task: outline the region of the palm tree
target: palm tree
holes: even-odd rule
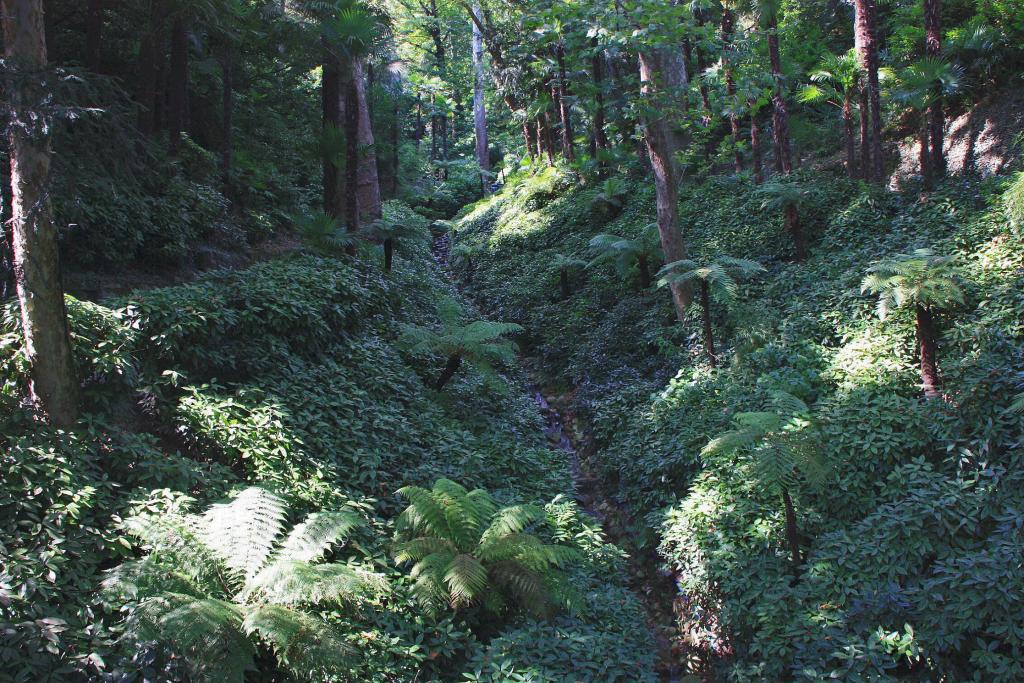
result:
[[[880,318],[885,319],[890,309],[912,306],[915,312],[916,334],[919,352],[921,378],[925,396],[931,398],[939,395],[940,382],[936,358],[937,342],[934,315],[936,311],[963,304],[965,300],[963,291],[957,280],[954,257],[936,255],[932,249],[922,248],[910,254],[901,254],[876,262],[869,268],[861,289],[879,296],[877,312]]]
[[[710,310],[712,293],[719,300],[726,303],[734,301],[738,293],[737,278],[746,277],[766,271],[758,262],[724,256],[721,256],[703,266],[692,260],[682,260],[665,265],[659,272],[658,287],[674,283],[698,283],[702,310],[702,319],[705,351],[711,367],[717,367],[717,358],[714,344]]]
[[[755,9],[760,27],[767,35],[769,58],[774,85],[772,99],[773,108],[772,117],[773,138],[776,156],[776,164],[780,173],[787,175],[792,172],[792,162],[790,146],[788,114],[785,103],[785,94],[783,84],[784,77],[779,44],[778,27],[778,17],[781,7],[781,0],[756,0]]]
[[[536,616],[544,616],[567,604],[570,593],[561,569],[579,558],[579,551],[568,546],[545,542],[525,529],[546,523],[545,509],[532,505],[516,505],[500,508],[488,492],[481,489],[470,491],[449,479],[439,479],[431,490],[414,486],[404,487],[397,492],[411,503],[398,519],[394,555],[397,563],[412,562],[413,592],[431,612],[445,606],[457,610],[481,606],[488,612],[499,616],[511,607],[518,607]]]
[[[857,178],[853,114],[853,97],[856,92],[860,71],[855,51],[851,50],[841,55],[828,54],[824,56],[810,76],[812,83],[804,87],[798,95],[799,101],[807,103],[826,102],[840,108],[842,117],[845,143],[847,173],[850,178]],[[859,112],[863,117],[866,112]]]
[[[434,385],[435,390],[441,391],[458,370],[464,360],[488,377],[493,379],[497,374],[493,367],[493,363],[511,363],[514,359],[517,348],[514,342],[503,339],[505,335],[521,332],[523,328],[517,324],[478,320],[462,325],[461,320],[462,311],[458,304],[450,299],[444,299],[438,308],[442,331],[410,325],[403,325],[401,343],[412,353],[442,354],[448,358],[446,364]]]
[[[794,570],[798,573],[802,561],[797,520],[791,492],[805,482],[814,487],[822,486],[829,471],[821,458],[821,435],[806,404],[798,398],[785,392],[777,391],[772,393],[773,411],[739,413],[734,416],[732,429],[711,440],[701,451],[702,457],[739,456],[738,463],[749,467],[755,482],[782,498],[785,521],[785,533]],[[730,464],[738,464],[733,459]]]
[[[571,294],[571,290],[569,276],[570,271],[573,270],[586,267],[587,262],[577,258],[560,254],[556,254],[551,264],[559,271],[559,286],[562,299],[568,299]]]
[[[284,671],[301,680],[315,671],[333,671],[351,663],[356,652],[318,613],[339,606],[374,601],[386,593],[385,577],[341,562],[322,562],[324,556],[341,545],[362,520],[350,510],[313,513],[283,536],[288,512],[284,499],[256,486],[243,491],[230,502],[212,506],[202,515],[180,513],[136,515],[125,522],[125,529],[150,549],[144,558],[126,562],[110,572],[102,586],[106,599],[127,612],[123,640],[137,645],[152,640],[170,644],[187,662],[195,679],[242,683],[246,672],[255,669],[256,644],[268,648]]]
[[[800,219],[800,210],[806,202],[810,199],[809,192],[794,180],[770,181],[762,185],[755,190],[754,195],[762,200],[762,209],[773,211],[781,211],[783,215],[785,228],[793,243],[797,261],[805,260],[807,253],[806,239]]]
[[[634,265],[638,269],[641,289],[645,290],[651,286],[650,261],[660,258],[658,224],[650,224],[644,230],[640,238],[630,239],[611,234],[599,234],[590,240],[589,247],[596,256],[587,264],[588,268],[610,262],[614,263],[620,274],[624,276]]]
[[[893,93],[895,99],[905,105],[914,115],[918,122],[920,152],[919,157],[920,167],[925,189],[932,189],[936,177],[944,174],[944,162],[937,166],[930,145],[932,117],[935,106],[941,110],[943,96],[957,92],[963,73],[962,68],[936,57],[925,57],[914,62],[899,72]],[[939,146],[941,156],[941,140]]]

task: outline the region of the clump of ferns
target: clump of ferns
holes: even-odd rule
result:
[[[254,486],[242,491],[229,502],[214,505],[200,515],[180,512],[137,515],[126,520],[123,528],[149,551],[144,557],[124,563],[110,572],[101,585],[105,600],[125,612],[123,644],[136,647],[148,642],[164,643],[186,660],[190,675],[202,680],[243,682],[247,671],[255,670],[258,652],[268,652],[279,667],[298,680],[321,680],[345,669],[358,659],[358,653],[317,613],[379,602],[389,591],[384,577],[354,563],[331,559],[363,520],[352,510],[314,512],[286,532],[287,506],[283,499],[266,490]]]
[[[600,216],[607,218],[613,218],[621,213],[628,199],[629,187],[626,181],[619,177],[606,178],[598,187],[596,193],[590,204],[590,209]]]
[[[543,508],[532,505],[499,506],[487,491],[480,489],[470,491],[449,479],[438,479],[431,490],[410,485],[397,492],[411,503],[398,519],[395,536],[394,555],[396,562],[411,564],[414,597],[432,614],[449,608],[470,617],[501,616],[517,611],[544,618],[578,603],[580,599],[570,585],[565,569],[582,557],[576,548],[544,540],[539,532],[547,526],[547,514]]]

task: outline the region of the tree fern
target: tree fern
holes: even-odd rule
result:
[[[321,211],[297,218],[294,222],[297,230],[307,243],[315,250],[334,255],[338,255],[351,251],[358,242],[357,234],[346,230],[341,220]]]
[[[411,573],[415,595],[428,609],[435,610],[445,606],[458,610],[477,607],[499,615],[514,606],[533,614],[546,614],[565,602],[571,593],[559,570],[579,559],[578,552],[570,547],[545,542],[526,528],[541,524],[547,519],[544,510],[533,505],[518,505],[500,508],[486,491],[480,490],[468,491],[460,485],[447,479],[439,479],[431,490],[418,487],[405,487],[398,492],[411,503],[398,518],[394,554],[397,563],[412,563]]]
[[[587,262],[581,259],[559,253],[555,255],[552,261],[552,265],[557,271],[559,275],[559,286],[562,299],[568,299],[571,294],[570,282],[569,277],[570,271],[586,267]]]
[[[797,182],[792,180],[781,180],[764,183],[755,190],[754,196],[761,200],[762,209],[783,213],[784,226],[793,243],[796,254],[797,260],[803,260],[806,256],[806,243],[800,216],[800,212],[805,203],[811,200],[810,192]]]
[[[786,536],[794,568],[798,570],[801,563],[798,529],[793,502],[790,492],[804,484],[819,487],[826,481],[829,471],[821,456],[820,442],[821,436],[805,403],[793,395],[780,391],[772,393],[773,411],[739,413],[734,416],[732,429],[711,440],[701,451],[703,457],[737,456],[747,463],[756,482],[773,493],[781,496],[786,525]]]
[[[207,680],[242,681],[245,671],[254,668],[254,638],[271,649],[281,665],[298,677],[344,665],[353,653],[331,627],[309,610],[330,605],[352,605],[375,599],[387,590],[382,576],[344,563],[320,562],[333,548],[341,544],[361,522],[353,511],[314,512],[282,538],[287,511],[284,501],[268,491],[253,487],[240,492],[232,501],[212,506],[202,515],[181,514],[147,515],[128,519],[124,528],[148,545],[151,554],[110,571],[103,585],[106,596],[126,602],[127,619],[124,638],[131,643],[152,640],[164,642],[186,658],[195,674]]]
[[[514,360],[517,349],[516,344],[502,337],[522,331],[521,326],[515,324],[481,320],[474,321],[464,325],[459,322],[458,306],[452,300],[444,300],[438,310],[442,329],[438,331],[430,328],[407,325],[402,328],[401,344],[412,353],[435,353],[447,356],[447,363],[433,386],[440,392],[465,360],[491,380],[497,376],[494,363],[510,363]]]
[[[589,268],[608,263],[613,263],[621,276],[625,276],[634,266],[638,269],[641,289],[647,289],[651,283],[650,263],[661,257],[661,248],[656,223],[646,226],[640,238],[632,239],[606,233],[597,235],[589,241],[589,248],[594,255],[587,267]]]

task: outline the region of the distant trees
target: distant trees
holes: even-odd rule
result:
[[[78,416],[78,390],[60,272],[56,226],[52,214],[48,189],[51,159],[51,125],[46,78],[47,60],[42,0],[1,0],[0,8],[5,50],[5,94],[9,103],[9,119],[6,130],[11,162],[13,260],[25,354],[30,370],[29,394],[54,426],[69,427]]]
[[[862,285],[862,291],[878,295],[878,314],[883,320],[892,308],[913,307],[915,316],[915,325],[923,390],[926,397],[933,398],[940,395],[940,379],[937,361],[938,335],[935,322],[935,312],[964,303],[964,294],[957,278],[954,257],[937,255],[932,249],[920,248],[909,254],[899,254],[876,262],[870,267]]]
[[[856,93],[860,72],[855,52],[851,51],[840,55],[829,54],[823,57],[814,71],[810,75],[811,84],[804,87],[799,94],[799,101],[812,103],[825,101],[839,108],[841,112],[847,173],[848,177],[855,179],[858,175],[853,113],[854,109],[853,98]],[[867,116],[867,111],[859,111],[859,117]]]

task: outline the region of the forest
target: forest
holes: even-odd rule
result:
[[[1024,682],[1024,3],[1005,0],[0,0],[0,682],[659,683],[815,681]]]

